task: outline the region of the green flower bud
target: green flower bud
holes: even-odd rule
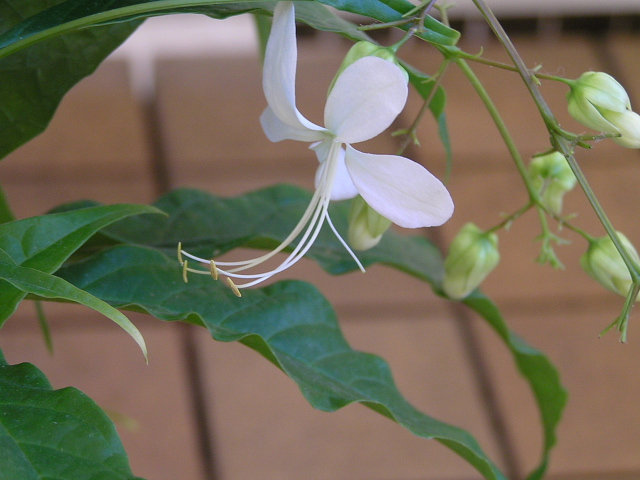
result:
[[[534,189],[539,193],[542,204],[548,209],[557,215],[561,213],[564,194],[575,187],[577,180],[564,156],[558,152],[553,152],[549,154],[538,156],[533,158],[529,166],[529,178]]]
[[[346,55],[333,80],[329,88],[329,92],[330,92],[337,78],[339,77],[343,70],[356,61],[367,56],[375,56],[391,62],[397,65],[401,70],[408,83],[409,78],[408,74],[398,61],[394,51],[390,48],[377,45],[367,41],[359,41],[353,45]]]
[[[352,201],[349,217],[348,240],[350,245],[357,250],[367,250],[378,244],[383,235],[392,224],[392,221],[381,215],[367,204],[365,200],[358,194]]]
[[[621,134],[612,140],[625,148],[640,148],[640,116],[632,111],[628,95],[622,86],[611,76],[602,72],[586,72],[571,85],[571,89],[567,96],[569,113],[575,119],[587,127],[609,134]]]
[[[606,288],[623,296],[627,295],[632,284],[630,273],[625,263],[610,237],[606,236],[591,242],[587,251],[581,258],[580,262],[582,267],[589,275]],[[624,248],[634,262],[640,264],[637,251],[624,234],[616,232]]]
[[[451,298],[458,299],[466,297],[470,292],[480,285],[485,278],[499,263],[498,238],[497,234],[492,232],[484,232],[472,223],[466,223],[451,244],[448,255],[444,263],[445,273],[443,285],[444,292]]]

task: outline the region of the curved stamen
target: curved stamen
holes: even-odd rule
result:
[[[328,214],[328,209],[338,166],[342,144],[334,141],[325,160],[326,164],[315,192],[303,215],[291,233],[271,252],[249,260],[229,262],[216,262],[198,257],[182,250],[180,245],[179,256],[181,261],[183,256],[209,266],[208,271],[189,268],[184,260],[183,277],[187,271],[199,274],[209,274],[216,280],[219,274],[225,275],[227,282],[236,295],[240,296],[239,289],[254,286],[289,268],[301,259],[310,250],[320,233],[325,220],[333,232],[364,273],[364,268],[356,256],[337,231]],[[295,240],[303,230],[305,231],[295,247],[277,267],[269,271],[255,274],[247,274],[237,273],[261,264],[283,250]],[[245,283],[236,285],[231,278],[250,280]],[[236,267],[227,270],[219,267]]]

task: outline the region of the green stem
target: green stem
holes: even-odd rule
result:
[[[531,201],[510,215],[506,217],[500,222],[487,230],[486,229],[486,233],[492,233],[506,227],[532,208],[535,204]]]
[[[554,147],[565,156],[587,198],[604,228],[629,270],[633,285],[621,315],[614,323],[622,332],[622,337],[626,339],[626,329],[628,317],[635,298],[631,294],[638,291],[640,283],[640,267],[635,263],[619,240],[617,233],[586,179],[573,154],[573,144],[569,143],[566,133],[560,129],[559,124],[538,88],[532,73],[527,67],[499,22],[483,0],[472,0],[507,51],[531,95],[540,112],[546,126],[551,135],[551,140]]]
[[[519,72],[518,68],[512,65],[488,59],[480,56],[481,54],[475,55],[459,50],[456,55],[467,60],[502,69],[514,72]],[[574,84],[576,80],[567,79],[562,77],[536,72],[532,72],[533,77],[539,79],[557,81],[570,85]]]
[[[271,19],[263,15],[257,14],[253,14],[254,22],[256,27],[257,35],[258,33],[259,48],[261,59],[264,60],[266,48],[266,46],[271,29]]]
[[[507,51],[524,82],[539,110],[546,125],[550,132],[555,132],[558,124],[553,113],[542,96],[532,73],[526,66],[510,39],[493,13],[486,4],[484,0],[472,0],[493,31]]]
[[[0,185],[0,224],[15,220],[16,218],[12,211],[7,198],[2,187]]]
[[[19,31],[15,27],[0,37],[0,58],[5,57],[17,51],[27,47],[47,38],[71,31],[91,26],[120,20],[124,18],[137,18],[175,8],[181,8],[205,6],[212,4],[211,0],[159,0],[122,7],[104,11],[101,2],[96,2],[86,9],[83,16],[33,33],[27,30],[39,21],[47,22],[42,17],[46,12],[50,12],[51,8],[32,17],[29,22],[21,22],[26,25]],[[60,15],[64,16],[65,12],[63,12],[64,4],[60,4],[55,7]],[[237,0],[219,0],[216,4],[227,3],[232,3]],[[68,15],[72,17],[72,11]],[[94,8],[95,13],[91,13]]]
[[[527,169],[514,141],[496,107],[483,85],[464,59],[456,57],[453,61],[457,64],[474,88],[487,109],[501,136],[507,148],[526,187],[531,201],[536,204],[540,203],[538,194],[532,186],[528,177]]]
[[[42,332],[44,341],[48,351],[51,356],[54,352],[53,342],[48,320],[47,319],[41,300],[35,300],[35,306],[39,324]]]
[[[428,109],[440,86],[445,72],[450,63],[450,60],[445,60],[441,65],[437,73],[433,76],[434,83],[432,88],[415,118],[410,127],[406,130],[405,137],[396,154],[398,155],[402,155],[411,142],[415,137],[416,133],[415,133],[424,115]]]

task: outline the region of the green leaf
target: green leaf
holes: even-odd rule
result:
[[[0,224],[15,220],[16,219],[10,206],[7,198],[1,185],[0,186]]]
[[[201,13],[217,18],[223,18],[244,13],[272,13],[276,1],[246,1],[234,2],[227,0],[193,0],[186,2],[182,0],[111,0],[99,2],[88,0],[67,0],[24,20],[0,36],[0,57],[8,55],[48,38],[101,24],[130,21],[151,16],[178,13]],[[298,10],[297,15],[299,19],[318,29],[338,32],[356,41],[369,38],[351,23],[341,19],[322,6],[313,1],[297,2]]]
[[[127,457],[112,423],[100,408],[84,394],[73,388],[53,390],[43,373],[31,364],[8,365],[0,351],[0,479],[5,480],[142,480],[132,474]]]
[[[538,480],[543,478],[548,463],[551,450],[556,443],[556,430],[561,418],[567,399],[567,392],[561,385],[558,372],[546,356],[529,345],[521,338],[509,330],[497,307],[491,300],[477,290],[464,299],[464,303],[481,315],[503,340],[510,350],[520,372],[528,381],[536,399],[540,411],[544,434],[543,456],[539,466],[529,475],[528,480]]]
[[[80,80],[93,72],[102,61],[133,32],[140,22],[127,24],[111,25],[78,31],[47,40],[7,56],[0,53],[0,74],[0,97],[2,101],[0,108],[0,159],[43,131],[49,123],[63,96]],[[42,0],[16,1],[0,0],[0,30],[4,39],[19,22],[51,6],[56,2]]]
[[[150,216],[140,219],[128,218],[103,230],[103,247],[111,246],[115,242],[143,244],[155,248],[174,256],[177,243],[182,242],[185,250],[205,258],[215,257],[239,246],[248,246],[260,248],[274,248],[288,235],[302,214],[311,197],[310,193],[296,187],[280,185],[233,198],[221,198],[193,190],[178,190],[163,197],[155,205],[167,213],[168,217]],[[520,372],[528,382],[538,404],[545,433],[543,458],[539,470],[544,472],[549,452],[555,443],[555,431],[566,400],[566,393],[560,382],[557,370],[544,354],[530,346],[508,329],[498,309],[487,297],[476,291],[464,301],[493,327],[510,350]],[[442,295],[443,260],[440,251],[423,237],[404,237],[389,231],[383,237],[379,245],[358,255],[364,266],[381,263],[394,267],[429,283],[436,292]],[[315,260],[327,271],[333,274],[341,274],[356,270],[356,264],[329,229],[323,229],[307,256]],[[335,203],[330,208],[330,215],[338,231],[347,232],[349,202]]]
[[[446,104],[446,94],[443,88],[439,86],[433,96],[429,105],[429,109],[437,123],[439,136],[445,150],[448,178],[452,162],[452,150],[447,126],[445,110]],[[434,81],[431,77],[408,64],[403,63],[403,66],[408,73],[410,82],[425,102],[431,96],[434,85]]]
[[[405,400],[395,386],[388,366],[380,357],[352,350],[342,335],[333,309],[316,288],[304,282],[296,281],[281,282],[261,289],[244,290],[242,298],[237,298],[227,286],[208,277],[192,275],[186,285],[182,280],[181,268],[175,257],[168,257],[159,251],[139,246],[119,246],[105,250],[61,269],[58,274],[70,282],[119,308],[129,308],[145,311],[163,320],[186,320],[192,323],[205,325],[217,341],[241,341],[273,362],[293,379],[309,402],[318,409],[332,411],[354,402],[360,402],[396,421],[418,436],[434,438],[453,449],[478,469],[487,479],[505,479],[486,456],[469,433],[420,413]]]
[[[318,0],[320,2],[340,10],[370,17],[383,23],[393,22],[404,19],[403,15],[414,9],[415,5],[406,0]],[[454,46],[460,38],[460,33],[443,24],[429,15],[424,20],[424,31],[415,33],[416,36],[431,43],[446,46]]]
[[[0,249],[0,278],[14,287],[21,292],[33,294],[44,298],[55,299],[62,299],[78,303],[89,307],[103,314],[112,320],[127,332],[139,345],[146,359],[147,351],[143,337],[135,326],[131,323],[129,319],[117,310],[101,300],[58,277],[32,268],[18,266],[4,250]]]
[[[48,274],[52,274],[88,239],[100,229],[116,221],[131,215],[146,213],[160,213],[156,208],[140,205],[114,205],[86,208],[64,213],[39,216],[0,224],[0,246],[12,263]],[[0,279],[0,327],[12,313],[19,303],[26,295],[25,291]]]

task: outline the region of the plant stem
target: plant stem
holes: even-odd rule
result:
[[[411,142],[415,137],[416,131],[424,115],[428,109],[439,88],[446,70],[450,63],[450,60],[445,60],[442,64],[433,78],[434,82],[432,88],[411,125],[406,131],[404,140],[402,142],[396,154],[398,155],[402,155]]]
[[[518,68],[512,65],[511,65],[481,57],[480,54],[476,55],[459,50],[456,55],[467,60],[502,69],[514,72],[519,72]],[[537,72],[532,72],[533,77],[539,79],[557,81],[567,84],[575,83],[575,81],[561,77]]]
[[[535,82],[533,74],[527,67],[504,30],[493,13],[486,4],[484,0],[472,0],[507,51],[524,82],[538,108],[551,137],[552,146],[565,156],[587,198],[608,235],[628,268],[632,282],[631,294],[638,291],[640,283],[640,267],[635,263],[621,243],[613,226],[586,179],[573,154],[574,145],[570,144],[550,108],[544,99]],[[622,332],[622,338],[626,340],[626,329],[629,314],[635,298],[628,295],[622,314],[614,323]]]
[[[492,118],[513,160],[520,175],[524,182],[530,198],[533,203],[539,204],[539,196],[531,184],[527,173],[527,169],[514,141],[496,107],[483,85],[464,59],[455,57],[454,61],[459,67],[473,86]]]

